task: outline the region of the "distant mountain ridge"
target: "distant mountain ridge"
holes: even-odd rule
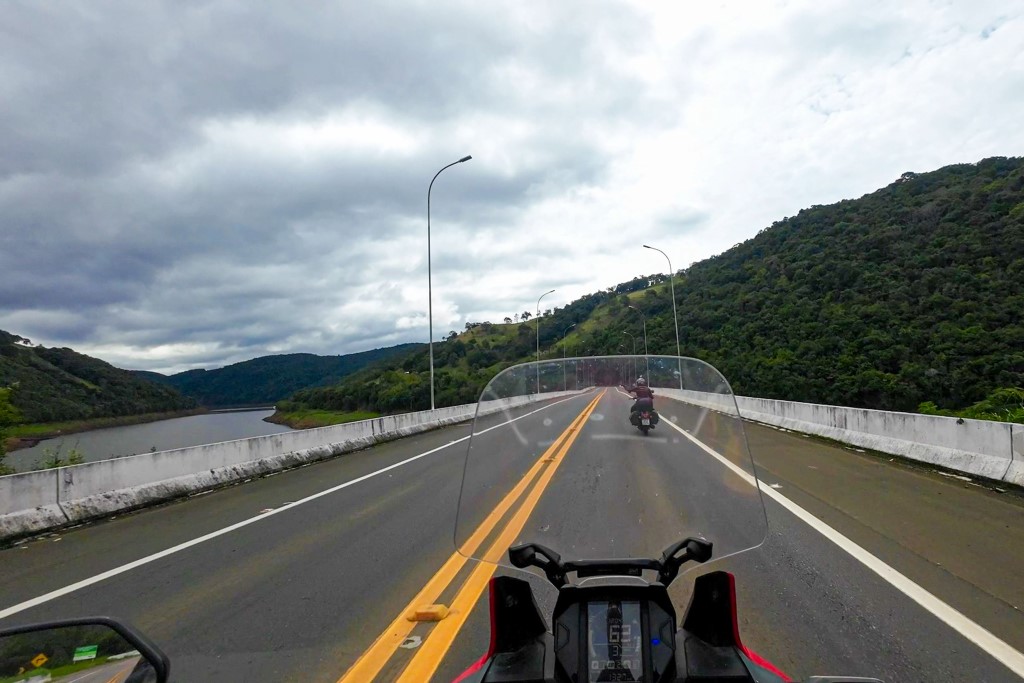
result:
[[[28,340],[0,329],[0,385],[13,387],[10,401],[19,411],[25,422],[36,423],[81,420],[186,410],[196,406],[195,401],[185,397],[172,387],[153,383],[103,361],[65,348],[49,348],[31,345]]]
[[[408,343],[350,354],[334,356],[321,356],[307,353],[285,354],[260,357],[211,370],[191,370],[171,375],[145,371],[132,371],[137,377],[169,386],[207,407],[218,407],[272,404],[302,389],[332,384],[355,372],[380,361],[395,360],[419,349],[424,344]]]

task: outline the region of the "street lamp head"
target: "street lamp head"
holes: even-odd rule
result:
[[[654,248],[648,245],[644,244],[642,244],[643,248],[653,249]]]
[[[538,324],[539,326],[540,307],[540,301],[546,296],[556,291],[553,289],[546,292],[539,297],[537,301],[537,306]],[[539,327],[538,328],[538,335],[539,333]]]
[[[468,161],[472,159],[472,155],[467,155],[459,160],[458,163],[462,163]]]

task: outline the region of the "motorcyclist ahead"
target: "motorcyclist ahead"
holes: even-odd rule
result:
[[[644,377],[640,375],[637,379],[634,385],[628,389],[628,392],[634,395],[635,400],[630,411],[630,417],[632,422],[633,414],[645,408],[653,410],[653,402],[654,392],[648,385]]]
[[[636,399],[642,399],[644,398],[653,400],[654,392],[647,384],[647,382],[643,376],[637,378],[634,386],[628,389],[628,392],[634,394]]]

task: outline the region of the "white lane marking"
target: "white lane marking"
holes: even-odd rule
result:
[[[626,434],[597,434],[587,437],[594,441],[609,440],[636,441],[638,438],[636,433],[632,433]],[[645,440],[652,442],[668,443],[668,437],[649,436]]]
[[[93,677],[98,673],[102,676],[105,676],[110,672],[106,670],[107,664],[101,665],[103,667],[102,671],[100,667],[96,667],[87,673],[83,675],[66,682],[67,683],[76,683],[85,679]],[[114,678],[119,677],[121,673],[127,670],[127,666],[121,666],[119,671],[115,674]],[[117,667],[109,667],[113,669]]]
[[[1022,678],[1024,678],[1024,654],[1001,639],[869,552],[777,491],[767,486],[759,486],[762,495],[770,497],[908,597]],[[753,476],[674,424],[669,423],[700,448],[729,468],[753,487],[759,482]]]
[[[404,460],[285,505],[196,538],[63,587],[4,609],[0,611],[0,619],[2,619],[100,582],[234,531],[254,523],[262,521],[281,513],[405,465],[464,441],[470,440],[470,436],[465,436],[448,443]],[[573,396],[558,400],[525,414],[477,432],[481,434],[512,423],[582,395]]]

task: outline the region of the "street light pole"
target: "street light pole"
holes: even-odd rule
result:
[[[449,167],[471,160],[472,156],[468,155],[441,168],[432,179],[428,187],[427,212],[428,264],[428,308],[429,344],[430,388],[431,410],[435,410],[434,367],[432,323],[432,279],[431,246],[430,214],[432,185],[439,175]]]
[[[563,332],[562,344],[563,350],[563,392],[567,390],[566,361],[566,353],[565,338],[569,330],[576,326],[576,323],[574,323],[565,328]]]
[[[622,375],[628,376],[628,371],[626,366],[619,361],[619,366],[621,370]],[[626,350],[625,346],[621,343],[618,348],[624,356]]]
[[[682,391],[683,385],[683,380],[681,372],[680,347],[678,323],[678,317],[676,309],[676,300],[674,292],[674,271],[671,264],[671,260],[665,252],[657,248],[644,244],[642,247],[657,251],[663,255],[669,263],[670,286],[673,308],[673,314],[677,346],[677,362],[679,365],[679,374],[680,388]]]
[[[633,344],[633,365],[634,373],[633,377],[635,382],[636,376],[636,361],[635,357],[636,353],[636,336],[628,332],[623,331],[623,334],[631,337]]]
[[[541,314],[540,307],[540,301],[546,296],[556,291],[553,289],[546,292],[539,297],[537,303],[537,311],[536,315],[537,325],[537,332],[536,351],[537,355],[536,378],[537,389],[535,393],[540,394],[540,382],[539,378],[540,358],[539,338]]]
[[[646,323],[646,315],[637,307],[632,305],[628,305],[628,308],[633,309],[641,315],[642,319],[643,326],[644,346],[644,352],[646,356],[648,353]]]
[[[648,345],[646,325],[646,316],[638,307],[631,305],[627,307],[634,310],[642,316],[644,343],[644,351],[646,367],[646,370],[648,382],[650,381],[650,371],[649,364]]]

